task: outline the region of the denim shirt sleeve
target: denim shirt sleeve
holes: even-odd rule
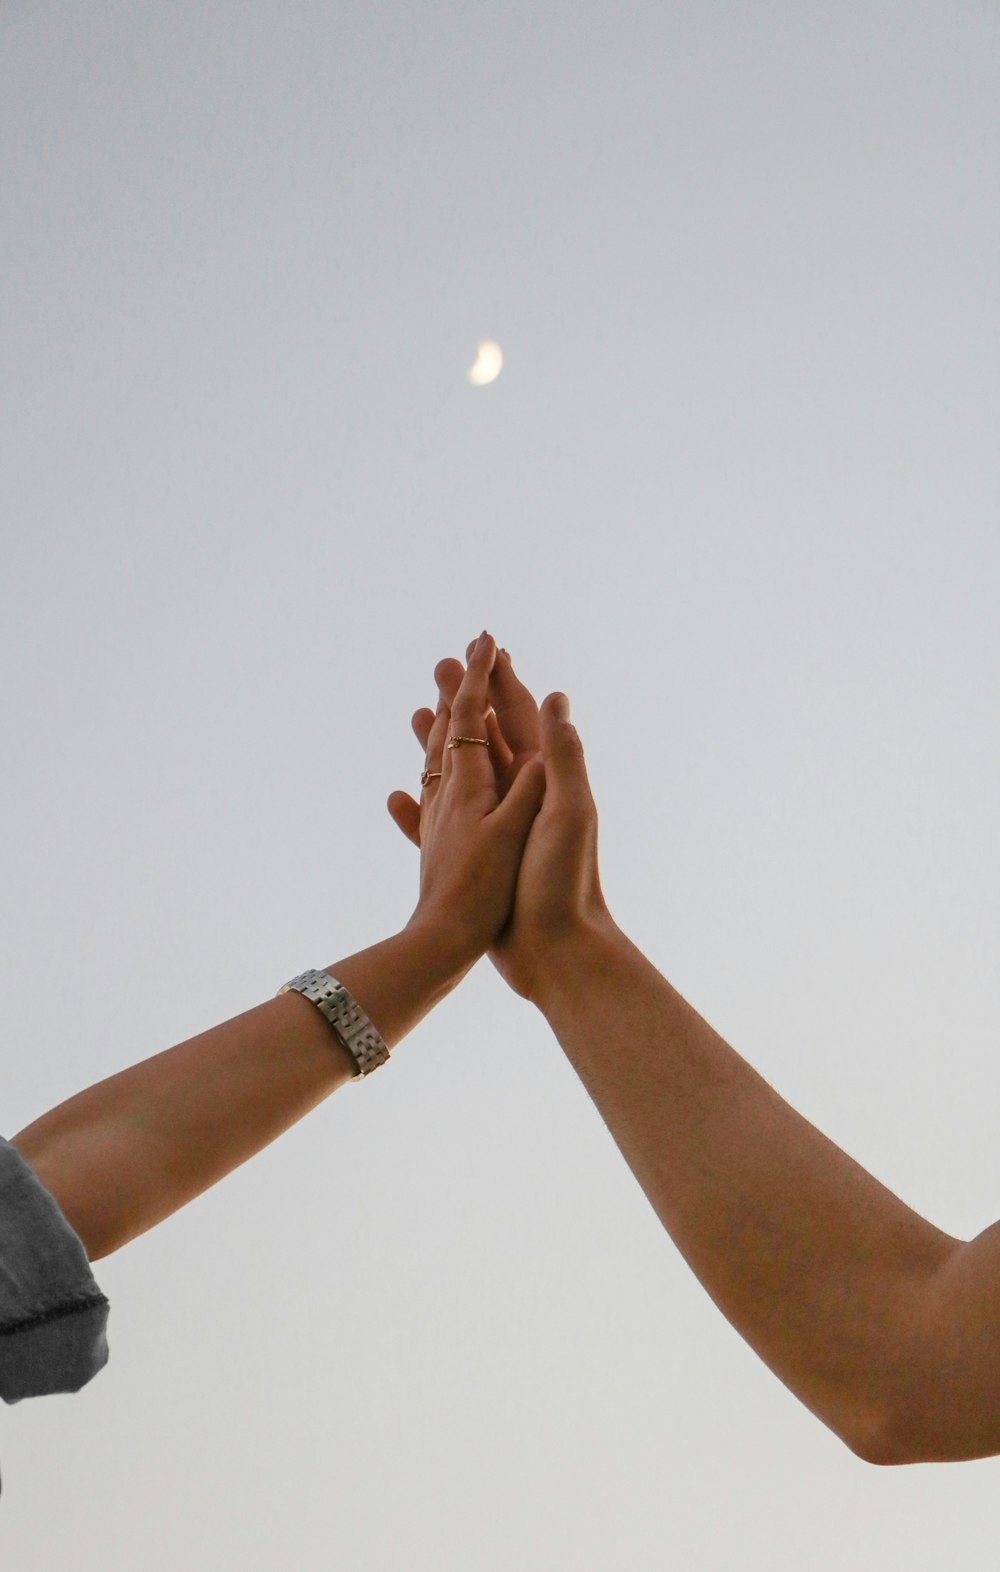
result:
[[[82,1241],[70,1226],[53,1197],[15,1147],[0,1136],[0,1397],[10,1405],[27,1397],[78,1391],[106,1365],[109,1356],[106,1329],[110,1305],[94,1279]]]

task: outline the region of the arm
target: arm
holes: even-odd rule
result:
[[[665,1228],[720,1310],[780,1379],[861,1457],[876,1464],[983,1457],[1000,1451],[1000,1239],[989,1236],[966,1246],[927,1223],[789,1106],[704,1020],[614,925],[576,935],[548,955],[534,996]]]
[[[11,1138],[82,1241],[92,1262],[109,1254],[169,1216],[270,1143],[354,1075],[353,1061],[317,1009],[294,991],[272,999],[185,1042],[135,1064],[73,1096]],[[349,989],[392,1048],[454,987],[469,965],[448,952],[440,935],[416,925],[327,969]]]
[[[299,994],[289,992],[181,1044],[140,1062],[70,1098],[19,1133],[12,1142],[50,1192],[93,1260],[109,1254],[186,1204],[285,1131],[352,1075],[353,1063],[318,1010]],[[428,735],[428,768],[444,773],[425,795],[418,906],[403,931],[329,968],[356,998],[391,1049],[459,982],[508,918],[520,856],[544,787],[543,770],[527,768],[501,803],[485,748],[445,749],[452,708],[442,706]],[[468,735],[484,735],[489,675],[497,648],[488,636],[478,645],[454,706],[455,724]]]
[[[542,1010],[662,1223],[723,1314],[784,1383],[861,1457],[880,1464],[970,1458],[1000,1453],[1000,1224],[968,1244],[952,1238],[918,1216],[789,1106],[688,1004],[615,925],[604,901],[597,867],[597,818],[580,743],[562,694],[549,695],[540,712],[502,655],[491,680],[499,778],[533,747],[542,750],[547,793],[524,852],[511,920],[490,949],[491,959],[511,986]],[[447,697],[462,671],[451,663],[438,673]],[[418,737],[426,733],[428,714],[413,717]]]

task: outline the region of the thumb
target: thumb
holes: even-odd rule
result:
[[[493,811],[491,818],[498,828],[523,844],[526,840],[545,795],[546,783],[545,767],[541,756],[536,754],[526,761],[517,774],[505,797]]]
[[[556,692],[548,695],[539,710],[539,725],[541,749],[545,764],[547,787],[564,803],[589,801],[591,796],[587,774],[583,746],[576,729],[569,719],[570,711],[569,700],[564,693]]]

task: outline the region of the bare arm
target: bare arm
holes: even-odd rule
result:
[[[614,925],[590,931],[556,949],[539,978],[536,999],[665,1228],[718,1307],[779,1378],[860,1456],[878,1464],[983,1457],[1000,1451],[1000,1238],[994,1230],[965,1245],[927,1223],[789,1106],[693,1009]]]
[[[109,1254],[180,1208],[279,1136],[353,1074],[353,1062],[315,1006],[295,992],[282,995],[84,1090],[30,1124],[12,1142],[56,1200],[93,1261]],[[424,794],[419,899],[413,915],[402,932],[329,968],[358,1001],[391,1049],[465,975],[509,916],[523,846],[541,798],[545,776],[538,761],[524,769],[501,801],[484,747],[445,748],[453,707],[441,706],[427,737],[427,768],[441,773]],[[484,634],[469,662],[454,708],[454,722],[463,735],[484,737],[489,675],[497,653],[494,641]]]
[[[511,918],[489,952],[509,986],[541,1008],[663,1225],[722,1312],[781,1380],[861,1457],[879,1463],[954,1460],[1000,1454],[1000,1223],[968,1244],[951,1238],[920,1217],[790,1107],[668,983],[613,922],[601,892],[597,856],[597,818],[580,743],[563,694],[550,694],[540,710],[502,652],[491,676],[493,755],[500,787],[524,757],[539,749],[545,762],[546,796],[525,846]],[[443,700],[456,692],[463,668],[453,661],[437,668]],[[414,840],[420,815],[413,805],[393,817]],[[414,731],[423,742],[435,717],[428,709],[414,715]]]
[[[169,1216],[262,1149],[354,1075],[354,1063],[318,1010],[297,992],[272,999],[196,1037],[135,1064],[81,1092],[40,1117],[12,1139],[80,1237],[91,1261],[109,1254]],[[433,933],[410,929],[328,968],[358,1000],[391,1049],[454,986],[463,972]]]

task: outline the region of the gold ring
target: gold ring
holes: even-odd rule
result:
[[[489,740],[470,737],[458,736],[453,736],[448,739],[447,747],[450,749],[459,747],[463,744],[473,744],[489,746]]]
[[[422,786],[426,787],[430,780],[440,776],[443,772],[432,772],[425,769],[421,776],[421,782]]]

